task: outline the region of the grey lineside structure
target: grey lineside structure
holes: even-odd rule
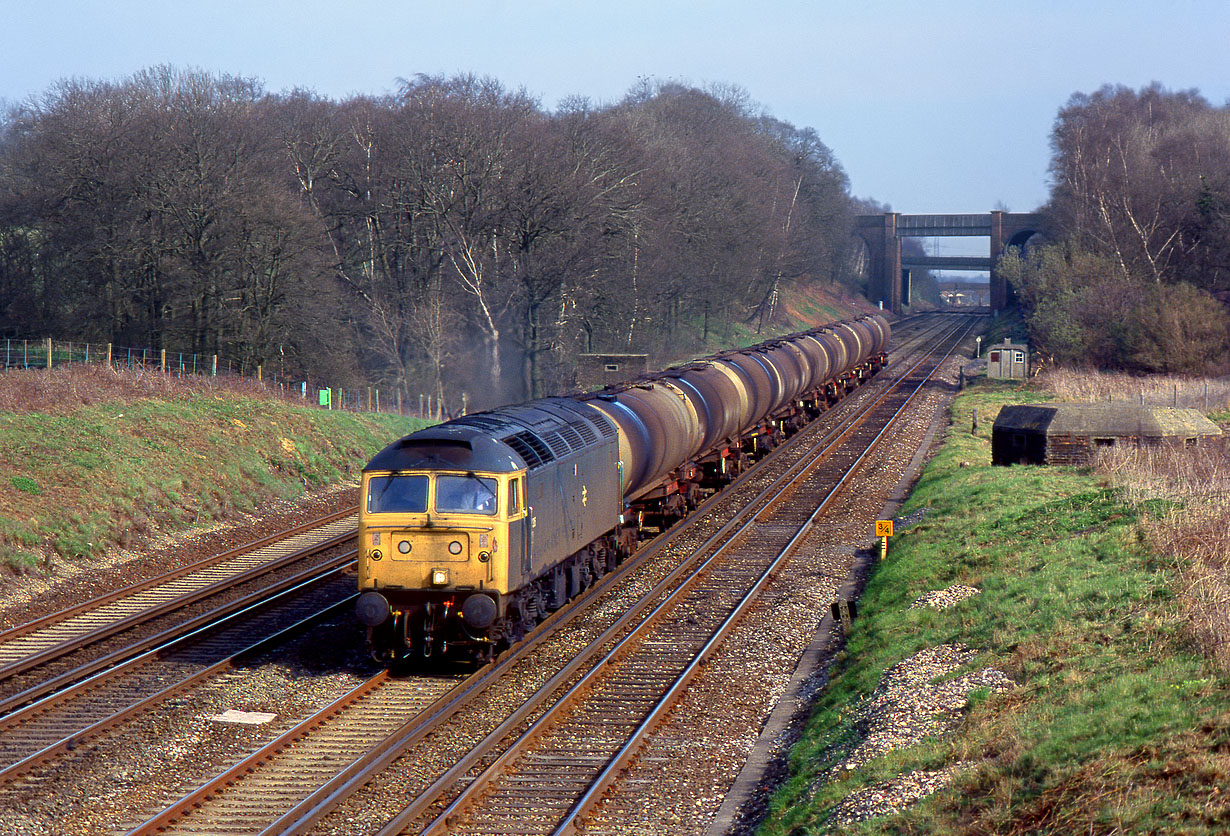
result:
[[[992,463],[998,465],[1025,464],[1081,465],[1089,463],[1096,449],[1120,445],[1167,445],[1179,447],[1199,447],[1224,443],[1221,429],[1197,410],[1142,406],[1123,403],[1060,403],[1056,404],[1011,405],[1001,408],[992,428]]]

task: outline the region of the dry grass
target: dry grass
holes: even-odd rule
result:
[[[1190,629],[1202,652],[1230,671],[1230,454],[1224,449],[1193,449],[1109,448],[1098,458],[1097,467],[1123,488],[1128,499],[1139,505],[1154,499],[1165,502],[1165,510],[1142,516],[1143,531],[1156,551],[1172,560],[1181,584],[1180,594],[1187,613]]]
[[[254,379],[235,376],[208,377],[204,376],[179,377],[141,369],[111,369],[99,364],[78,364],[49,370],[8,370],[0,372],[0,412],[66,414],[84,406],[147,399],[156,397],[170,399],[189,395],[212,394],[222,392],[266,398],[278,395],[277,387],[266,387]]]
[[[1112,401],[1132,401],[1154,406],[1174,406],[1199,409],[1206,412],[1215,412],[1230,409],[1230,378],[1196,378],[1167,375],[1138,376],[1122,372],[1102,372],[1078,369],[1051,367],[1039,374],[1036,383],[1064,400],[1083,402]]]
[[[1224,446],[1193,449],[1111,447],[1101,451],[1095,466],[1109,477],[1133,505],[1157,507],[1159,501],[1163,509],[1143,514],[1142,530],[1157,553],[1172,561],[1180,586],[1191,633],[1204,653],[1230,671],[1230,454]],[[1040,376],[1040,384],[1066,400],[1136,400],[1143,391],[1146,403],[1171,405],[1177,385],[1179,405],[1212,412],[1230,409],[1230,380],[1223,378],[1135,377],[1127,374],[1053,369]]]

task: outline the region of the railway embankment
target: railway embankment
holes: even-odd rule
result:
[[[947,436],[900,511],[887,559],[874,565],[846,645],[790,758],[791,777],[776,793],[761,834],[842,833],[1223,833],[1230,829],[1230,687],[1224,637],[1211,619],[1227,589],[1225,534],[1225,460],[1207,452],[1166,462],[1104,462],[1088,469],[990,465],[990,428],[1000,405],[1052,398],[1053,394],[981,383],[956,399]]]
[[[97,367],[76,366],[52,371],[8,371],[0,382],[0,590],[38,586],[86,567],[124,560],[125,550],[180,532],[225,522],[232,525],[258,509],[265,517],[274,505],[356,479],[359,466],[390,439],[424,424],[398,415],[327,411],[275,396],[251,381],[179,380],[151,373],[110,371]]]

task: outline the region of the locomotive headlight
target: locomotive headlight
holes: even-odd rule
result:
[[[410,541],[403,540],[398,543],[397,548],[399,552],[403,554],[409,554],[412,548]]]
[[[449,570],[445,568],[446,569],[433,569],[431,575],[431,584],[434,586],[446,586],[449,582]]]
[[[370,552],[370,559],[374,561],[378,561],[382,559],[383,556],[381,551],[379,549],[375,549]]]
[[[463,544],[459,541],[456,540],[449,543],[448,548],[449,553],[453,555],[459,555],[463,549]]]

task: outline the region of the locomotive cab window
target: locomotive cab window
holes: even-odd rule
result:
[[[467,475],[441,475],[436,478],[436,511],[442,513],[475,513],[494,516],[498,509],[497,500],[498,496],[497,479],[482,477]]]
[[[507,513],[510,517],[516,514],[520,511],[520,480],[517,478],[511,478],[508,484],[508,502]]]
[[[391,475],[371,477],[368,484],[367,509],[369,513],[421,513],[427,510],[428,480],[427,475],[413,475],[391,474]]]

